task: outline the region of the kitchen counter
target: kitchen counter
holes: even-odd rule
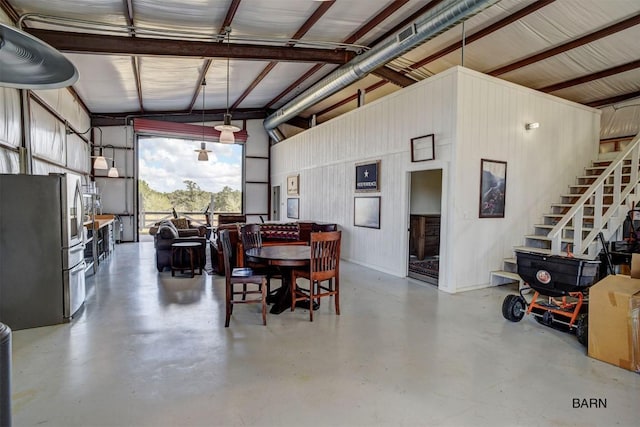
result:
[[[87,221],[82,224],[88,229],[93,229],[93,230],[102,228],[114,222],[115,220],[115,216],[111,214],[106,214],[104,215],[95,215],[94,221]]]

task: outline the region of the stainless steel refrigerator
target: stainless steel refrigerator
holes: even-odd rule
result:
[[[83,218],[81,180],[80,175],[70,174],[28,175],[13,175],[1,174],[0,179],[0,321],[15,330],[58,324],[69,321],[85,301],[85,276]]]

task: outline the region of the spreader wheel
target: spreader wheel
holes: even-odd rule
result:
[[[576,337],[579,343],[586,347],[588,344],[588,313],[583,313],[578,316],[576,320],[576,329],[575,331]]]
[[[519,322],[524,316],[526,309],[526,302],[523,297],[515,295],[507,295],[503,302],[502,309],[502,313],[505,319],[514,322]]]

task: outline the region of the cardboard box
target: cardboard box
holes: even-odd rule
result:
[[[632,363],[631,370],[638,372],[640,372],[640,294],[636,293],[631,299],[631,335],[633,351],[632,352]]]
[[[629,370],[640,372],[640,354],[636,353],[640,346],[638,332],[640,325],[637,324],[640,310],[640,279],[622,275],[610,275],[592,286],[589,290],[588,345],[588,356],[595,358]]]

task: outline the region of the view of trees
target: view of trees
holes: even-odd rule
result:
[[[158,212],[170,212],[172,208],[179,212],[203,212],[209,204],[213,195],[215,212],[241,212],[242,192],[226,186],[219,192],[213,193],[202,190],[196,182],[189,180],[183,181],[187,190],[175,190],[169,193],[160,192],[151,188],[145,180],[139,180],[139,189],[140,195],[143,205],[145,211]]]

